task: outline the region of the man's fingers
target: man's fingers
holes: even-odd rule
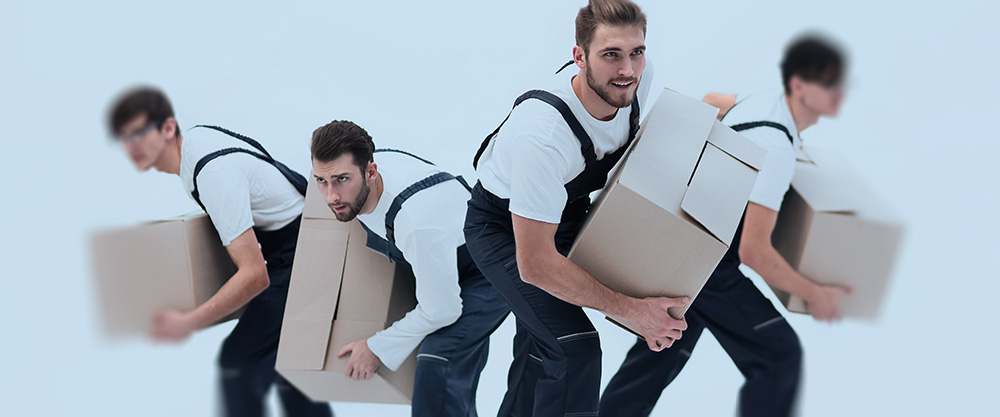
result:
[[[689,297],[680,297],[676,298],[662,297],[664,301],[663,304],[665,307],[677,307],[685,305],[689,302]]]
[[[659,342],[652,338],[646,338],[646,341],[648,346],[651,351],[658,352],[662,350],[662,346]]]
[[[349,345],[345,345],[338,353],[337,356],[340,357],[348,353],[352,352],[353,346],[353,344],[347,344]]]

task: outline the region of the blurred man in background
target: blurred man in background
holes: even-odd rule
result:
[[[712,332],[746,378],[740,393],[739,412],[740,416],[791,416],[798,389],[802,364],[802,350],[796,333],[771,303],[738,268],[742,262],[759,274],[769,285],[803,298],[811,315],[821,321],[839,320],[838,299],[850,293],[850,289],[813,283],[794,270],[772,246],[771,239],[783,198],[791,183],[796,161],[796,150],[803,145],[798,133],[818,122],[819,116],[836,116],[844,95],[845,60],[841,52],[825,39],[813,35],[794,40],[788,47],[781,67],[783,90],[740,97],[713,93],[706,96],[704,101],[720,109],[719,119],[768,151],[765,162],[759,173],[742,221],[730,248],[686,314],[688,329],[672,348],[659,352],[649,351],[642,340],[638,340],[607,387],[601,400],[601,416],[648,416],[664,388],[678,375],[690,356],[701,333],[706,328]]]
[[[177,341],[185,339],[194,331],[215,323],[245,306],[237,325],[223,343],[219,356],[225,415],[236,417],[264,416],[266,411],[265,396],[272,385],[276,386],[287,416],[332,416],[329,404],[312,402],[277,373],[274,368],[280,330],[307,182],[303,177],[272,158],[258,142],[215,126],[199,126],[182,135],[166,94],[154,88],[139,88],[127,92],[117,99],[110,114],[110,128],[138,171],[154,168],[158,171],[178,175],[189,194],[208,214],[237,269],[236,273],[208,300],[191,311],[160,310],[155,315],[154,339]]]

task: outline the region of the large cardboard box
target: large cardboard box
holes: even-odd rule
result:
[[[842,156],[822,148],[805,148],[797,165],[791,186],[784,199],[772,237],[774,246],[795,270],[816,283],[850,286],[855,292],[849,297],[843,298],[839,308],[843,317],[873,319],[878,316],[903,237],[903,226],[891,209],[865,182]],[[802,299],[772,287],[776,295],[789,311],[806,313],[806,305]]]
[[[666,89],[660,96],[643,122],[638,137],[596,201],[568,257],[607,286],[632,297],[666,296],[673,297],[688,296],[693,301],[729,247],[744,211],[758,171],[766,154],[764,150],[716,120],[717,109],[700,101]],[[690,304],[670,310],[675,319],[682,317]],[[627,328],[629,324],[618,318],[608,317]]]
[[[357,220],[345,223],[337,221],[314,186],[308,189],[279,344],[276,369],[295,386],[315,401],[341,401],[409,404],[412,394],[416,363],[416,351],[394,372],[381,366],[368,381],[355,381],[344,375],[349,356],[337,357],[339,350],[348,343],[368,337],[389,326],[415,307],[414,278],[406,268],[399,268],[386,257],[365,247],[367,235]]]
[[[153,313],[158,309],[171,308],[186,311],[193,309],[210,298],[235,273],[236,269],[209,218],[203,214],[148,223],[133,227],[111,230],[95,233],[91,238],[92,265],[96,283],[102,327],[108,336],[147,334],[153,329]],[[236,313],[226,319],[238,317]]]

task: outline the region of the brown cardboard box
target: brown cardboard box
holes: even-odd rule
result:
[[[797,164],[791,187],[784,199],[772,237],[773,245],[791,265],[804,276],[818,283],[850,286],[855,291],[852,295],[843,299],[840,305],[842,317],[873,319],[878,315],[903,236],[903,227],[891,210],[851,167],[849,163],[834,152],[820,148],[806,148],[801,162]],[[773,291],[789,311],[806,313],[806,305],[802,299],[772,287]]]
[[[236,270],[209,218],[202,214],[143,224],[138,226],[100,232],[92,236],[91,243],[94,275],[96,279],[103,330],[110,336],[148,334],[153,328],[153,312],[163,308],[172,308],[184,311],[191,310],[213,296]],[[225,320],[238,317],[236,313]]]
[[[695,298],[729,247],[744,210],[758,170],[765,157],[764,150],[716,120],[717,108],[667,89],[661,95],[643,122],[639,135],[598,198],[568,257],[609,287],[633,297],[663,296]],[[688,309],[684,306],[670,310],[673,317],[681,317]],[[612,317],[613,321],[628,327],[622,319]]]
[[[367,381],[354,381],[343,375],[349,358],[335,356],[345,344],[368,337],[389,326],[415,307],[414,279],[410,272],[393,264],[383,255],[365,247],[367,235],[357,220],[347,223],[338,222],[324,203],[315,187],[310,187],[307,193],[303,219],[291,279],[279,345],[276,368],[286,379],[315,401],[343,401],[409,404],[412,394],[416,363],[415,351],[394,373],[381,366],[374,377]]]

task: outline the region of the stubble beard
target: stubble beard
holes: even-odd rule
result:
[[[364,181],[356,199],[353,201],[347,204],[348,211],[342,213],[334,211],[335,217],[342,222],[347,222],[353,220],[360,212],[370,193],[370,187],[368,186],[366,181]]]
[[[599,84],[594,78],[590,66],[586,66],[585,74],[588,85],[602,99],[607,103],[617,108],[625,108],[630,106],[635,97],[635,93],[627,93],[617,96],[611,91],[611,87],[606,84]],[[637,85],[639,79],[635,78],[623,78],[608,81],[632,81],[633,85]]]

